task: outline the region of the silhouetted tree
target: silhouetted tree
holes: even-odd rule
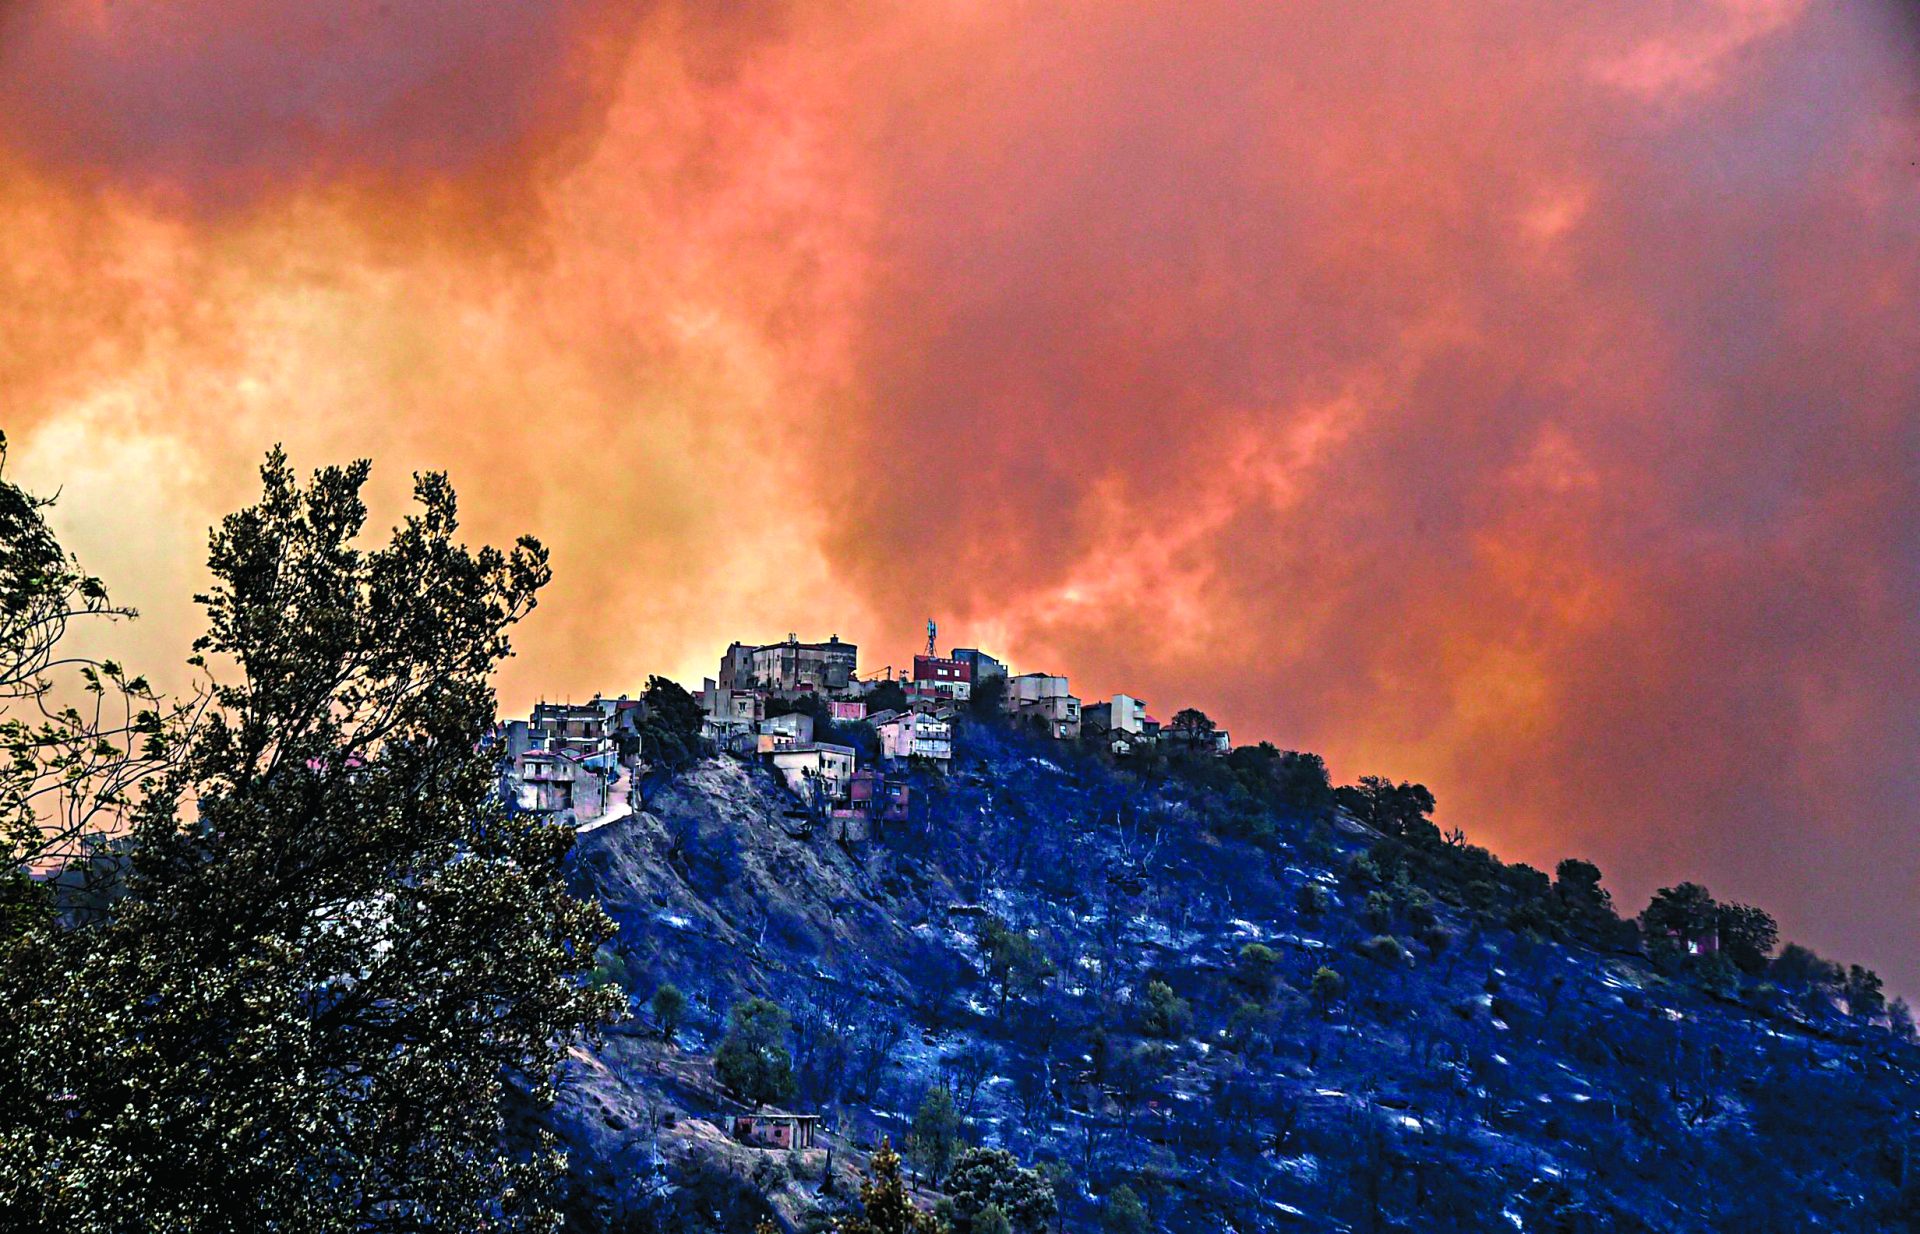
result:
[[[1717,907],[1716,922],[1720,949],[1740,972],[1757,977],[1766,971],[1778,938],[1777,924],[1772,916],[1761,909],[1741,904],[1722,904]]]
[[[706,753],[701,734],[703,714],[698,704],[682,686],[664,677],[652,676],[642,697],[647,715],[640,725],[643,758],[656,768],[668,771],[681,770]]]
[[[361,547],[367,463],[321,470],[303,485],[277,449],[263,466],[260,501],[226,518],[210,538],[207,634],[194,645],[216,674],[207,712],[162,780],[148,785],[126,844],[135,872],[102,920],[80,930],[43,929],[9,950],[0,972],[0,1118],[0,1206],[8,1230],[210,1229],[392,1230],[548,1228],[557,1158],[506,1144],[509,1089],[544,1098],[568,1043],[617,1004],[618,990],[590,988],[586,973],[610,927],[597,908],[568,896],[561,877],[572,831],[498,806],[490,675],[548,575],[545,550],[529,539],[507,553],[459,544],[454,492],[442,475],[416,477],[417,508],[380,548]]]
[[[1682,945],[1702,942],[1714,931],[1718,918],[1718,906],[1704,886],[1685,881],[1677,886],[1659,889],[1639,919],[1650,941],[1669,937]]]
[[[1848,967],[1842,994],[1846,1002],[1849,1016],[1858,1019],[1875,1019],[1884,1012],[1886,1005],[1881,978],[1871,969],[1855,964]]]
[[[1363,823],[1385,834],[1438,842],[1439,833],[1430,818],[1437,805],[1434,796],[1424,785],[1407,782],[1396,784],[1385,777],[1365,776],[1353,785],[1343,786],[1333,791],[1336,802]]]

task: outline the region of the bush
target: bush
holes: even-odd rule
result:
[[[1123,1184],[1114,1188],[1107,1197],[1102,1209],[1101,1226],[1103,1234],[1150,1234],[1151,1224],[1145,1207],[1132,1189]]]
[[[1343,976],[1330,967],[1322,966],[1316,970],[1311,980],[1311,988],[1314,1000],[1323,1014],[1344,997],[1346,989],[1346,982]]]
[[[1141,1000],[1141,1027],[1145,1035],[1164,1038],[1176,1038],[1184,1035],[1192,1025],[1192,1013],[1189,1003],[1176,995],[1170,986],[1160,981],[1151,981],[1145,988]]]
[[[1244,988],[1262,998],[1270,996],[1275,988],[1278,978],[1279,956],[1271,948],[1259,943],[1250,943],[1242,947],[1238,955],[1234,979]]]
[[[1400,967],[1409,963],[1412,957],[1401,942],[1391,934],[1379,934],[1360,944],[1358,949],[1365,957],[1385,967]]]

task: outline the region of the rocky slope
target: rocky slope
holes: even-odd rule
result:
[[[863,1152],[884,1136],[903,1144],[915,1110],[933,1085],[950,1087],[975,1140],[1003,1146],[1056,1177],[1063,1229],[1099,1229],[1104,1196],[1123,1182],[1145,1199],[1154,1227],[1167,1230],[1907,1230],[1915,1064],[1912,1046],[1760,984],[1709,994],[1679,971],[1663,977],[1629,946],[1603,949],[1535,903],[1537,877],[1463,848],[1385,839],[1342,815],[1251,806],[1204,775],[1134,776],[1062,747],[976,726],[948,772],[920,777],[916,818],[859,845],[789,835],[786,792],[763,768],[723,757],[689,770],[633,817],[580,837],[577,887],[599,898],[620,928],[604,968],[634,994],[635,1018],[575,1055],[551,1122],[573,1149],[574,1219],[579,1229],[747,1230],[768,1214],[786,1229],[821,1228],[848,1202]],[[794,1156],[732,1144],[722,1130],[739,1105],[714,1083],[709,1060],[734,1001],[769,997],[791,1014],[798,1108],[825,1116],[823,1149]],[[1026,936],[1043,966],[1004,990],[982,947],[992,922]],[[689,995],[688,1022],[673,1046],[656,1040],[644,1001],[663,982]]]

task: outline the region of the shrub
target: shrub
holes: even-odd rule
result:
[[[1150,981],[1145,988],[1141,1000],[1141,1028],[1146,1035],[1165,1038],[1176,1038],[1184,1035],[1192,1024],[1192,1013],[1189,1003],[1176,995],[1169,985],[1160,981]]]
[[[1359,951],[1367,958],[1385,967],[1402,967],[1411,961],[1411,955],[1396,937],[1389,934],[1379,934],[1360,944]]]

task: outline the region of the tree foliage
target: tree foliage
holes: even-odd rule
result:
[[[1361,822],[1388,836],[1438,839],[1438,832],[1430,818],[1437,805],[1434,796],[1424,785],[1408,782],[1396,784],[1389,778],[1366,776],[1353,785],[1343,786],[1333,791],[1336,802]]]
[[[573,833],[497,807],[492,756],[481,740],[495,720],[489,677],[548,574],[544,549],[527,539],[508,553],[459,545],[454,492],[441,475],[416,477],[417,509],[380,549],[360,549],[366,463],[322,470],[303,486],[277,450],[266,461],[260,502],[228,517],[211,537],[208,631],[195,648],[215,664],[209,712],[133,812],[132,873],[104,921],[79,929],[41,929],[11,949],[0,972],[0,1104],[14,1114],[0,1134],[0,1207],[11,1230],[161,1229],[318,1231],[545,1227],[556,1154],[507,1145],[504,1109],[512,1092],[544,1099],[569,1038],[610,1010],[615,992],[589,990],[584,973],[609,926],[598,910],[566,895],[560,873]]]
[[[153,778],[177,761],[200,698],[168,704],[145,680],[112,661],[76,654],[66,643],[77,623],[121,620],[137,616],[132,609],[113,604],[103,583],[63,549],[44,518],[51,503],[6,480],[7,439],[0,433],[0,941],[51,909],[50,898],[30,874],[63,864],[82,876],[94,870],[97,863],[77,860],[99,835],[124,832]]]
[[[1038,1171],[1022,1167],[1010,1153],[1002,1149],[978,1147],[961,1152],[948,1175],[944,1187],[954,1206],[956,1234],[971,1234],[979,1228],[981,1213],[996,1207],[1020,1234],[1043,1234],[1058,1208],[1053,1188]]]
[[[1688,881],[1675,886],[1659,889],[1641,915],[1642,928],[1650,938],[1671,938],[1682,944],[1700,943],[1713,932],[1718,920],[1718,906],[1704,886]]]
[[[1195,708],[1181,708],[1173,717],[1170,726],[1176,732],[1197,736],[1210,734],[1217,730],[1217,725],[1205,712]]]
[[[646,714],[640,725],[643,757],[656,768],[668,771],[678,770],[690,765],[706,752],[701,732],[704,717],[699,705],[684,687],[667,678],[652,675],[642,696]]]
[[[791,1098],[796,1088],[787,1040],[790,1024],[786,1011],[771,1001],[755,998],[736,1003],[729,1013],[729,1030],[714,1057],[715,1073],[722,1084],[741,1099],[756,1104],[777,1104]]]
[[[671,1044],[675,1040],[687,1003],[686,995],[673,984],[663,982],[656,989],[650,1000],[650,1010],[663,1040]]]
[[[927,1091],[916,1112],[908,1145],[909,1150],[931,1179],[936,1182],[943,1178],[963,1145],[962,1134],[963,1123],[949,1090],[943,1085],[936,1084]]]
[[[930,1215],[915,1207],[902,1175],[900,1157],[885,1139],[870,1159],[867,1174],[859,1189],[861,1213],[840,1220],[836,1228],[844,1234],[938,1234],[942,1226]]]
[[[1771,915],[1758,908],[1741,904],[1721,904],[1716,910],[1716,925],[1720,950],[1740,972],[1750,976],[1758,976],[1766,971],[1778,939],[1777,923]]]
[[[1140,994],[1139,1011],[1142,1032],[1148,1036],[1171,1039],[1183,1036],[1191,1027],[1193,1019],[1192,1009],[1187,1000],[1180,998],[1167,983],[1157,980],[1148,982]]]
[[[988,918],[980,931],[979,944],[985,954],[989,976],[998,986],[1000,1007],[1003,1011],[1010,1000],[1038,992],[1057,973],[1057,968],[1032,937],[997,918]]]

